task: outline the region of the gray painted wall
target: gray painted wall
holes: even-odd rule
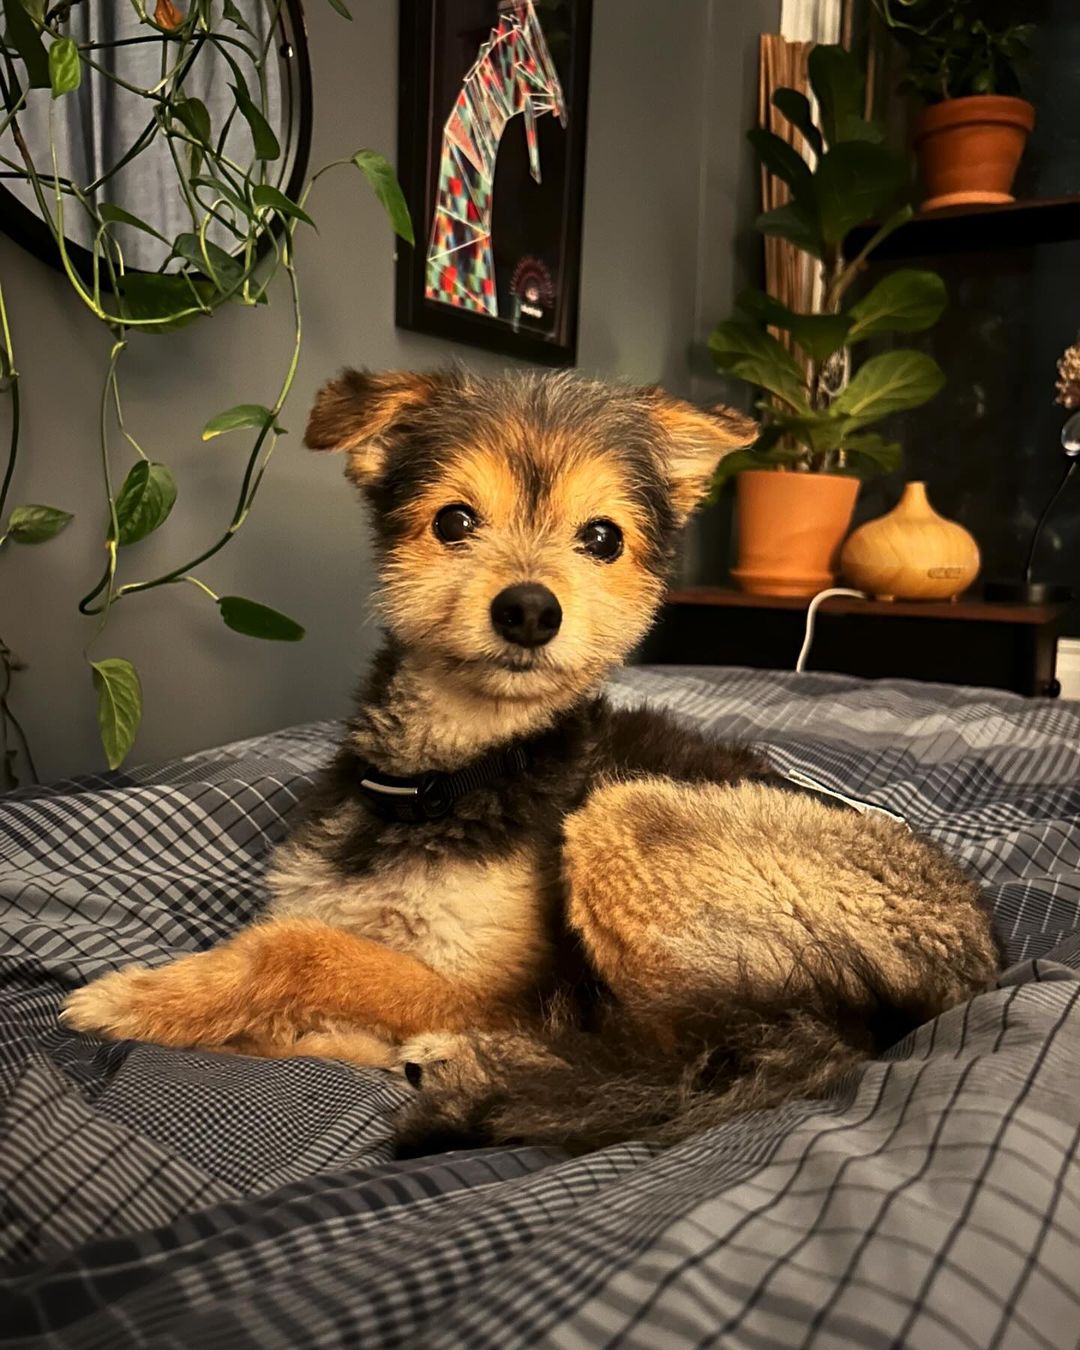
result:
[[[201,573],[216,592],[248,594],[297,617],[309,630],[301,645],[262,644],[227,632],[212,605],[192,587],[170,587],[121,603],[94,654],[132,659],[143,677],[146,716],[132,761],[152,761],[292,723],[339,714],[376,638],[366,610],[371,573],[366,524],[336,461],[299,448],[306,410],[319,383],[342,363],[426,367],[458,355],[482,369],[497,370],[504,360],[395,330],[391,235],[358,177],[344,171],[323,180],[312,202],[321,233],[299,232],[305,331],[302,365],[284,421],[290,430],[242,535]],[[779,0],[596,0],[585,213],[580,366],[602,375],[663,382],[674,391],[706,398],[723,392],[693,356],[693,347],[725,309],[740,278],[739,230],[749,217],[752,180],[742,140],[754,103],[756,33],[776,26]],[[32,668],[20,678],[16,699],[45,779],[101,766],[92,689],[81,651],[93,630],[74,605],[100,572],[102,524],[95,420],[109,340],[50,270],[0,238],[0,259],[23,380],[25,429],[14,501],[47,501],[78,513],[65,535],[42,549],[7,549],[0,565],[0,631]],[[238,402],[271,402],[284,368],[291,334],[285,294],[270,310],[226,312],[169,337],[134,338],[122,369],[129,423],[152,456],[171,464],[181,493],[167,528],[127,552],[126,577],[151,575],[199,551],[229,518],[246,441],[239,434],[203,445],[198,434],[209,415]],[[358,0],[349,26],[322,0],[310,0],[308,17],[316,93],[314,165],[369,144],[392,153],[396,136],[397,7],[392,0]],[[114,450],[118,478],[129,466],[120,445]]]

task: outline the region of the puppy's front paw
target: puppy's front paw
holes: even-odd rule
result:
[[[74,992],[66,1000],[60,1015],[62,1025],[79,1031],[92,1032],[116,1039],[132,1039],[179,1047],[210,1046],[222,1043],[245,1029],[251,1012],[219,950],[194,954],[159,968],[130,967],[107,975]]]
[[[77,990],[64,1001],[59,1017],[64,1026],[77,1031],[98,1033],[115,1039],[150,1039],[145,1033],[147,997],[151,995],[154,972],[141,967],[130,967],[97,979]]]

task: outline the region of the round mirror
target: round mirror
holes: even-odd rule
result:
[[[13,88],[11,70],[0,85],[9,116],[0,139],[0,228],[44,260],[59,265],[57,242],[42,212],[61,225],[71,263],[87,281],[97,267],[102,286],[109,281],[100,236],[102,218],[109,220],[110,241],[126,271],[168,271],[197,259],[207,244],[235,257],[251,235],[250,205],[252,185],[267,185],[293,198],[302,189],[312,133],[310,71],[300,0],[250,0],[240,6],[228,4],[210,33],[196,28],[170,36],[149,26],[130,3],[70,4],[61,28],[80,50],[79,84],[56,98],[49,87]],[[188,6],[162,2],[154,12],[159,22],[182,21]]]

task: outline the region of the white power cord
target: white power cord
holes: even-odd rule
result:
[[[796,673],[803,673],[813,640],[817,610],[824,601],[832,597],[843,596],[864,599],[870,598],[866,593],[853,589],[837,587],[825,589],[814,596],[808,607],[804,640],[795,667]]]

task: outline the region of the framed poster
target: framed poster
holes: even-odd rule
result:
[[[555,366],[573,364],[576,355],[589,52],[592,0],[401,0],[400,94],[398,171],[413,217],[416,247],[398,246],[397,323],[401,327]]]

